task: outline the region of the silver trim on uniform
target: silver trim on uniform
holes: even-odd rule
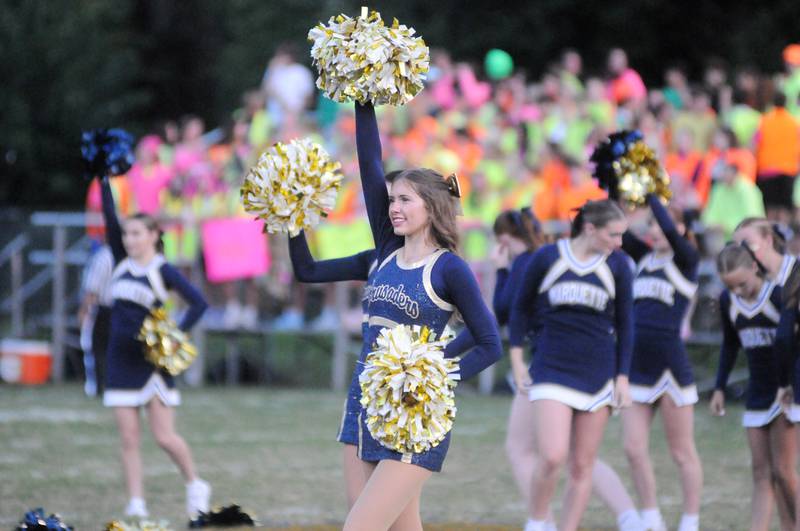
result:
[[[696,385],[692,384],[682,387],[677,381],[672,373],[669,369],[665,369],[661,376],[653,385],[649,386],[634,384],[630,383],[630,393],[633,401],[638,403],[649,404],[653,404],[660,398],[665,395],[669,395],[672,399],[676,406],[681,407],[694,404],[698,402],[698,395]]]
[[[745,318],[751,319],[761,312],[773,322],[778,323],[780,320],[780,314],[770,300],[773,291],[776,286],[773,282],[764,282],[762,289],[753,305],[749,305],[742,299],[732,293],[730,295],[731,302],[729,314],[731,322],[735,322],[737,315],[742,314]]]
[[[369,316],[368,321],[368,326],[378,326],[388,328],[393,328],[399,325],[398,323],[387,318],[379,316]]]
[[[436,306],[445,311],[454,311],[454,306],[440,298],[433,288],[431,278],[433,267],[441,256],[448,251],[444,249],[438,249],[431,257],[427,264],[425,264],[423,271],[423,285],[426,293]]]
[[[103,404],[107,407],[136,407],[143,406],[149,403],[152,398],[156,397],[164,404],[172,407],[180,405],[181,401],[180,393],[177,389],[169,388],[160,373],[154,372],[142,388],[133,390],[109,388],[104,391],[103,398]]]
[[[768,425],[778,417],[783,411],[782,405],[777,395],[772,404],[766,410],[745,410],[742,416],[742,426],[748,428],[763,427]],[[791,409],[787,414],[787,418],[791,421]]]
[[[614,387],[613,380],[610,379],[597,393],[591,394],[580,391],[560,384],[550,383],[535,384],[529,389],[528,397],[530,401],[543,400],[548,399],[560,402],[576,410],[592,412],[596,411],[603,407],[608,406],[612,403],[614,394]]]

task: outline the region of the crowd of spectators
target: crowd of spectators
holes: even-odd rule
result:
[[[463,189],[462,255],[478,269],[489,261],[492,223],[501,210],[529,206],[552,235],[560,234],[575,207],[605,195],[592,178],[588,160],[594,146],[612,131],[639,128],[671,176],[675,204],[694,215],[696,229],[704,234],[708,254],[727,238],[741,218],[764,215],[790,229],[798,226],[800,155],[800,44],[791,44],[783,52],[785,71],[769,74],[750,67],[730,67],[720,60],[709,61],[700,79],[691,79],[678,62],[665,68],[662,82],[646,85],[622,49],[611,49],[602,76],[585,75],[582,57],[576,50],[567,50],[536,79],[526,77],[520,68],[505,79],[487,81],[478,66],[453,61],[446,51],[433,50],[427,88],[406,106],[378,108],[386,170],[423,165],[444,174],[457,173]],[[342,163],[345,179],[335,210],[310,237],[317,259],[348,255],[372,247],[359,187],[352,106],[334,103],[316,91],[313,74],[288,47],[282,47],[268,64],[260,87],[247,92],[228,122],[210,129],[197,115],[167,123],[138,142],[135,164],[127,175],[112,179],[121,214],[143,211],[158,216],[164,230],[165,253],[170,262],[200,271],[209,253],[222,252],[219,245],[201,238],[203,223],[245,216],[238,199],[245,172],[271,143],[310,135]],[[305,325],[306,291],[293,284],[284,235],[269,235],[270,270],[266,274],[207,287],[226,327],[255,327],[270,320],[275,328],[294,329]],[[323,294],[320,312],[309,325],[320,330],[337,326],[342,316],[333,311],[330,287]],[[95,182],[87,195],[87,210],[100,211],[99,190]],[[102,242],[103,227],[89,226],[89,234]],[[796,239],[789,239],[795,254],[799,251]],[[361,322],[356,308],[351,321]]]

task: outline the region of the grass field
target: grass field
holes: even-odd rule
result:
[[[253,512],[266,527],[328,526],[305,529],[335,529],[346,513],[340,461],[341,447],[334,440],[344,396],[324,391],[278,390],[263,388],[210,388],[183,391],[184,405],[178,409],[178,428],[192,446],[201,475],[214,485],[213,504],[239,503]],[[108,520],[121,517],[126,499],[117,447],[117,436],[111,413],[94,400],[85,399],[78,386],[26,388],[0,384],[0,528],[11,529],[28,508],[40,506],[61,513],[65,521],[79,530],[98,530]],[[510,397],[461,396],[453,440],[443,473],[434,476],[424,488],[423,519],[432,524],[469,521],[446,529],[517,529],[525,517],[523,504],[515,489],[502,447]],[[749,512],[750,486],[749,455],[743,430],[739,425],[740,409],[731,405],[726,419],[710,418],[704,401],[697,408],[696,431],[706,479],[701,516],[702,529],[717,530],[746,529]],[[183,527],[184,488],[176,470],[145,430],[143,449],[147,501],[152,517],[168,519],[176,530]],[[659,486],[659,502],[671,527],[678,522],[681,498],[676,473],[670,460],[659,425],[651,438]],[[620,422],[614,417],[608,427],[601,455],[630,483],[620,443]],[[594,497],[583,523],[589,528],[613,528],[614,517]],[[445,529],[436,524],[425,529]]]

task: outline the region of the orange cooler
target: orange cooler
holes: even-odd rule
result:
[[[0,376],[5,381],[11,383],[19,383],[27,385],[38,385],[46,383],[50,377],[52,362],[50,343],[43,341],[12,339],[3,339],[0,343]]]

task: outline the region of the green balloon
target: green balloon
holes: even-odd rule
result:
[[[506,51],[499,49],[490,49],[485,56],[484,64],[485,70],[490,79],[497,80],[507,78],[513,71],[514,66],[512,57]]]

